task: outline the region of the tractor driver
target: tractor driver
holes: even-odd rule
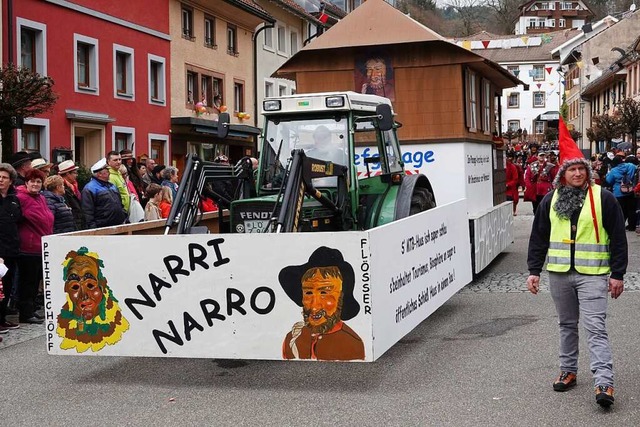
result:
[[[310,157],[344,165],[346,160],[345,152],[341,149],[335,146],[332,142],[332,135],[330,130],[324,125],[318,125],[313,133],[314,146],[305,153]]]

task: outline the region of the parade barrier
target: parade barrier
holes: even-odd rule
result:
[[[375,361],[472,279],[470,238],[468,224],[466,200],[462,199],[371,230],[333,233],[275,234],[212,234],[159,236],[131,235],[51,235],[43,239],[44,281],[48,353],[58,355],[83,355],[262,359],[299,359]],[[311,278],[303,278],[308,271],[314,272]],[[328,273],[318,273],[326,266]]]

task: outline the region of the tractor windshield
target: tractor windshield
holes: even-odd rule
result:
[[[305,118],[301,120],[299,116],[294,119],[275,117],[270,117],[267,121],[265,128],[265,142],[262,153],[260,154],[262,171],[259,183],[262,189],[276,189],[281,186],[286,166],[293,149],[303,149],[306,156],[347,166],[348,156],[348,129],[346,117],[333,117]],[[314,181],[314,185],[322,184]]]

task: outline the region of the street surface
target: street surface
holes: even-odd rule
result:
[[[515,243],[482,274],[374,363],[310,363],[156,358],[58,357],[46,355],[43,326],[21,325],[21,330],[9,332],[0,346],[2,366],[0,412],[0,426],[88,426],[336,426],[561,426],[594,425],[627,426],[640,425],[640,314],[640,237],[629,231],[630,273],[625,278],[625,293],[610,305],[609,327],[616,371],[616,402],[611,410],[605,411],[595,404],[586,345],[583,338],[577,387],[566,393],[555,393],[550,386],[558,372],[557,349],[558,336],[555,312],[544,276],[540,294],[534,297],[526,291],[526,249],[532,218],[530,203],[520,203],[515,223]]]

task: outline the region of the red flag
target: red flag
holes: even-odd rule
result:
[[[483,39],[482,43],[485,49],[487,48],[490,43],[490,41],[486,40],[488,41],[484,41]]]
[[[550,75],[552,71],[552,67],[546,67],[545,69]]]
[[[318,18],[319,21],[323,23],[323,24],[327,22],[329,17],[328,16],[328,15],[323,12],[322,11]]]

